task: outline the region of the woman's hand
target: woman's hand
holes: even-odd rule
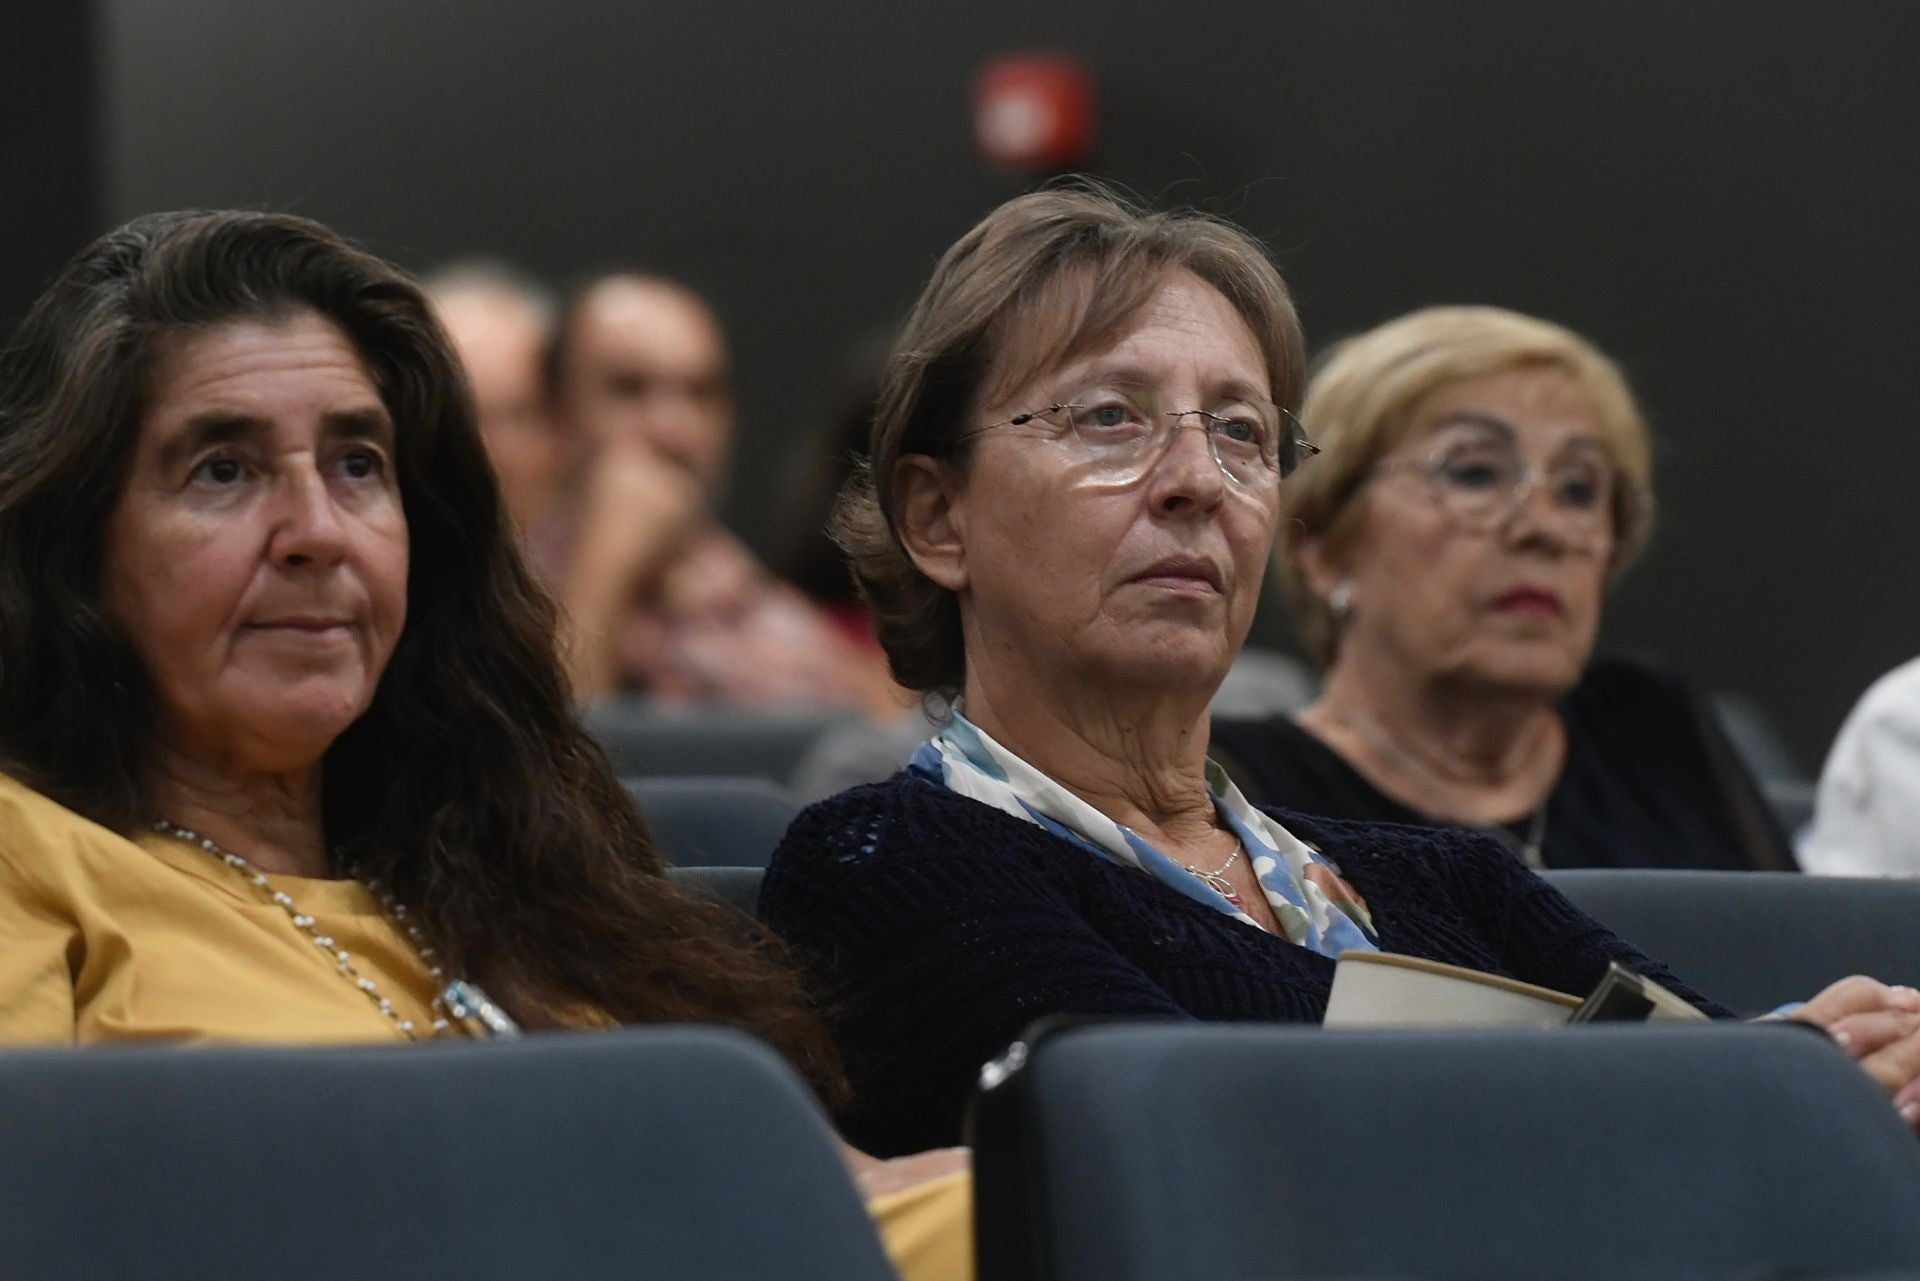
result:
[[[1891,1095],[1894,1103],[1908,1124],[1920,1129],[1920,993],[1910,987],[1885,984],[1863,976],[1852,976],[1832,984],[1790,1017],[1821,1027]]]
[[[863,1199],[867,1200],[902,1191],[970,1167],[970,1149],[963,1147],[940,1148],[891,1159],[875,1158],[842,1142],[842,1152]]]
[[[622,443],[603,450],[592,462],[569,568],[561,588],[567,624],[567,656],[576,698],[586,701],[609,692],[618,684],[621,629],[637,596],[656,586],[704,518],[704,498],[695,478],[638,443]]]
[[[1854,975],[1831,984],[1789,1017],[1821,1027],[1845,1045],[1847,1039],[1835,1032],[1837,1027],[1843,1032],[1851,1029],[1848,1020],[1867,1015],[1882,1014],[1920,1014],[1920,993],[1910,987],[1886,984],[1866,976]]]
[[[627,597],[647,587],[673,562],[687,539],[704,518],[704,494],[696,478],[640,443],[620,442],[603,449],[592,462],[583,500],[575,554],[606,562]]]

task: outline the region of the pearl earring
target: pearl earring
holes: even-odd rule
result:
[[[1342,580],[1332,588],[1327,598],[1327,607],[1335,624],[1343,624],[1351,611],[1352,585],[1350,580]]]

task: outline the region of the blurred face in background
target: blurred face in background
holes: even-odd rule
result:
[[[1364,492],[1361,523],[1337,554],[1317,549],[1314,575],[1324,592],[1343,579],[1350,586],[1352,611],[1335,660],[1383,660],[1425,679],[1527,689],[1556,698],[1576,683],[1594,644],[1612,546],[1611,495],[1621,482],[1598,417],[1573,377],[1555,366],[1521,366],[1455,383],[1433,393],[1415,412],[1413,431],[1374,467]],[[1505,482],[1515,473],[1533,478],[1515,494]]]
[[[592,288],[578,304],[560,377],[558,408],[577,447],[594,454],[611,449],[638,448],[692,476],[709,494],[721,483],[730,452],[734,426],[734,405],[729,358],[722,333],[713,315],[694,294],[669,282],[626,276],[609,278]]]
[[[558,437],[545,405],[541,366],[550,328],[539,306],[502,288],[461,289],[435,298],[434,306],[472,383],[483,441],[499,481],[504,501],[516,526],[524,531],[537,518],[550,497],[560,460]]]

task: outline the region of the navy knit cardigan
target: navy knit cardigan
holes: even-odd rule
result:
[[[797,951],[822,997],[853,1087],[855,1100],[840,1118],[847,1139],[875,1155],[890,1156],[959,1142],[962,1113],[977,1071],[1034,1020],[1055,1013],[1317,1023],[1325,1011],[1334,961],[1233,919],[1043,829],[919,778],[901,774],[813,805],[797,818],[774,855],[762,886],[760,915]],[[1431,958],[1574,993],[1590,990],[1616,958],[1721,1017],[1728,1012],[1699,997],[1527,870],[1500,842],[1458,829],[1349,823],[1272,810],[1285,826],[1332,861],[1369,904],[1383,950]]]

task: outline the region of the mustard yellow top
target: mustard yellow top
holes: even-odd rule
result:
[[[0,773],[0,1045],[54,1045],[149,1039],[207,1043],[335,1043],[404,1040],[403,1035],[259,886],[212,854],[174,838],[148,833],[129,841]],[[373,894],[357,881],[270,875],[267,880],[350,955],[352,965],[426,1035],[435,985],[410,942],[388,922]],[[970,1181],[963,1173],[869,1203],[895,1267],[907,1281],[958,1281],[971,1276]]]
[[[327,1043],[402,1040],[402,1034],[260,887],[212,854],[174,838],[149,833],[132,842],[0,774],[0,1045],[71,1044],[156,1038],[196,1042]],[[267,879],[350,955],[353,966],[425,1033],[435,985],[408,940],[387,921],[372,893],[356,881],[274,875]]]

